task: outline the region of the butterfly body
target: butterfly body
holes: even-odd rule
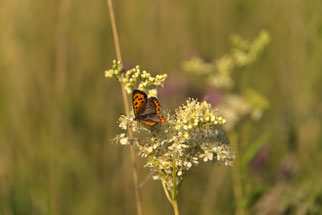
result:
[[[164,123],[165,122],[165,118],[160,114],[160,104],[157,98],[153,97],[148,98],[145,92],[138,90],[134,90],[132,96],[133,108],[135,117],[134,119],[143,124],[151,126]]]

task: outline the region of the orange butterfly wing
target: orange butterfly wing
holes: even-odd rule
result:
[[[156,107],[156,113],[158,114],[162,113],[160,111],[160,107],[161,107],[160,103],[157,98],[153,97],[152,100]],[[165,122],[165,118],[161,115],[158,115],[158,120],[156,120],[160,122],[159,123],[163,124]]]
[[[142,91],[138,90],[134,90],[132,96],[133,108],[135,116],[139,115],[143,110],[143,106],[145,105],[147,99],[147,95]]]
[[[153,103],[155,104],[156,112],[158,114],[160,114],[160,108],[161,106],[157,98],[153,97],[151,98]]]
[[[160,122],[161,124],[165,123],[166,120],[165,119],[162,115],[159,115],[159,117],[161,121]]]
[[[155,122],[148,121],[142,120],[136,120],[139,122],[145,125],[152,126],[158,124]]]
[[[161,123],[161,124],[165,122],[165,118],[161,115],[160,114],[160,108],[161,106],[157,98],[153,97],[151,97],[147,99],[147,95],[142,91],[138,90],[134,90],[132,96],[134,115],[135,113],[135,120],[136,120],[145,125],[152,126]]]
[[[147,116],[138,117],[140,118],[136,120],[143,124],[151,126],[158,124],[163,124],[165,122],[165,118],[161,115],[145,115]]]

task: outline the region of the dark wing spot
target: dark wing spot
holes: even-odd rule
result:
[[[135,109],[138,109],[138,107],[135,107]]]
[[[144,98],[140,98],[137,100],[142,100]]]
[[[139,102],[135,102],[134,106],[135,104],[135,107],[138,103]]]
[[[144,101],[141,101],[141,103],[144,103]]]
[[[135,96],[134,99],[137,99],[138,97],[139,96]]]

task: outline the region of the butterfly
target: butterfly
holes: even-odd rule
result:
[[[145,125],[152,126],[156,125],[161,123],[161,124],[165,122],[165,118],[160,114],[160,104],[157,98],[155,97],[151,97],[147,98],[147,96],[145,92],[138,90],[134,90],[132,96],[133,107],[135,118],[133,119]]]

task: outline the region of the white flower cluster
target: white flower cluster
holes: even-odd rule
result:
[[[227,94],[223,99],[219,105],[220,112],[226,120],[227,118],[227,122],[224,126],[225,130],[231,130],[241,122],[244,122],[244,119],[250,118],[255,121],[261,118],[264,110],[266,110],[269,106],[268,100],[256,91],[252,89],[248,89],[244,92],[243,96],[235,94]]]
[[[205,102],[199,102],[193,99],[188,99],[187,104],[178,108],[172,116],[168,114],[166,123],[151,127],[145,126],[133,120],[133,112],[128,116],[120,116],[120,127],[125,130],[130,126],[136,132],[139,139],[129,139],[124,133],[118,136],[114,139],[122,145],[133,144],[138,150],[141,156],[147,158],[146,166],[151,168],[155,172],[154,179],[159,179],[163,181],[169,191],[174,187],[178,188],[182,180],[185,173],[194,165],[196,165],[201,161],[205,162],[210,161],[220,161],[227,165],[231,165],[234,158],[229,141],[221,127],[226,120],[219,116],[217,111],[212,108],[211,105]]]
[[[225,55],[217,60],[210,63],[205,62],[199,58],[194,58],[188,61],[184,62],[182,66],[184,71],[204,77],[208,82],[212,86],[222,89],[229,89],[233,86],[233,82],[231,78],[231,74],[234,69],[241,67],[246,66],[254,62],[268,44],[270,41],[270,36],[268,32],[262,30],[259,34],[255,40],[251,42],[242,39],[239,35],[231,35],[231,41],[234,47],[229,54]]]
[[[237,126],[239,122],[245,122],[241,119],[244,119],[250,114],[252,109],[250,105],[245,98],[239,95],[235,94],[227,94],[223,99],[219,106],[220,110],[220,113],[226,118],[228,122],[224,125],[225,130],[231,130],[236,126]]]
[[[149,97],[152,96],[156,96],[157,92],[155,89],[157,87],[163,87],[163,84],[166,78],[167,78],[167,74],[157,75],[154,77],[151,76],[151,74],[145,71],[141,71],[139,66],[136,66],[136,67],[125,72],[121,67],[121,63],[118,61],[114,60],[112,69],[105,71],[105,75],[108,79],[113,77],[115,78],[123,84],[125,85],[125,88],[128,94],[132,93],[133,89],[138,89],[144,91],[146,91]],[[122,74],[124,71],[126,75],[122,76]],[[139,85],[137,84],[140,83]]]
[[[232,55],[235,60],[236,65],[239,66],[245,66],[250,64],[254,62],[262,51],[268,44],[270,41],[270,37],[269,33],[265,31],[261,31],[257,37],[253,42],[250,42],[241,38],[239,35],[235,34],[231,36],[231,40],[232,44],[236,47],[233,50]]]
[[[115,78],[119,80],[121,79],[121,75],[123,71],[122,72],[121,63],[120,61],[113,60],[113,62],[112,69],[105,71],[105,77],[110,78],[114,77]]]
[[[182,66],[184,71],[186,71],[192,73],[196,73],[200,75],[205,75],[208,77],[213,71],[213,64],[211,63],[207,63],[202,60],[202,59],[195,57],[187,61],[183,62]]]

